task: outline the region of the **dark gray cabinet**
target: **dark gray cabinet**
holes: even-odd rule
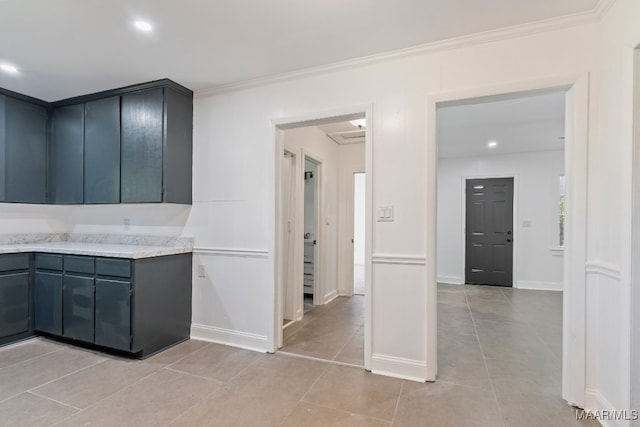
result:
[[[0,115],[4,109],[3,117],[0,121],[0,165],[4,170],[3,189],[0,193],[3,197],[2,201],[12,202],[41,203],[46,202],[46,176],[48,109],[44,106],[8,96],[3,96],[0,109]]]
[[[146,357],[156,352],[189,338],[191,322],[191,253],[132,260],[127,259],[48,254],[36,254],[35,297],[36,331],[116,350],[120,350],[139,357]]]
[[[84,144],[84,104],[60,107],[53,110],[51,130],[51,141],[49,153],[50,163],[50,201],[59,204],[83,204]]]
[[[131,203],[171,203],[190,204],[192,200],[192,160],[193,92],[169,80],[165,79],[147,83],[49,103],[0,88],[0,188],[0,201],[34,203],[78,204]]]
[[[63,277],[61,272],[45,271],[37,270],[35,274],[34,299],[35,322],[34,329],[41,332],[50,333],[56,335],[62,335],[62,295]]]
[[[27,333],[31,330],[30,312],[31,308],[30,299],[30,266],[28,254],[9,254],[7,255],[0,255],[0,343],[4,341],[7,337],[18,337]]]
[[[84,202],[89,204],[120,203],[120,164],[121,160],[120,143],[120,96],[113,96],[107,98],[86,102],[85,107],[84,152]]]
[[[124,351],[130,351],[132,339],[131,328],[131,298],[132,290],[130,281],[126,280],[100,278],[96,279],[95,306],[95,343],[99,345]]]
[[[121,176],[121,202],[128,203],[162,202],[163,154],[163,103],[164,97],[162,88],[156,88],[121,96],[121,147],[122,151]]]
[[[83,276],[65,272],[63,280],[63,301],[62,299],[63,315],[62,320],[64,337],[91,343],[94,342],[94,276]]]
[[[192,96],[176,89],[166,86],[123,95],[121,102],[121,136],[122,154],[121,177],[121,202],[126,203],[146,203],[150,202],[191,203],[192,185]]]

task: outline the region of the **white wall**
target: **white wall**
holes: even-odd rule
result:
[[[464,284],[464,220],[465,216],[464,183],[466,178],[472,178],[514,176],[514,205],[516,212],[514,219],[514,288],[562,290],[563,270],[563,258],[550,250],[558,246],[559,190],[559,176],[564,173],[564,151],[546,151],[473,157],[459,157],[438,159],[438,205],[437,276],[439,282]],[[523,227],[523,221],[529,221],[530,227]]]
[[[315,188],[318,177],[315,163],[309,160],[305,160],[305,177],[307,172],[311,172],[310,178],[304,180],[304,235],[308,233],[310,239],[316,239],[315,232],[316,234],[315,213],[316,215],[315,204],[316,200],[315,193]]]
[[[353,225],[353,196],[354,192],[353,183],[353,174],[357,172],[365,172],[365,143],[358,143],[339,146],[339,203],[338,208],[339,222],[338,267],[339,295],[351,295],[353,291],[353,257],[354,245],[350,242],[354,234]]]
[[[66,233],[68,226],[63,216],[59,212],[64,208],[57,206],[39,205],[35,205],[12,203],[0,203],[0,234],[37,233]]]
[[[631,297],[631,265],[639,260],[631,258],[632,155],[633,139],[633,49],[640,44],[640,28],[637,24],[640,14],[640,2],[633,0],[616,0],[605,16],[597,34],[597,41],[592,47],[594,56],[597,60],[592,69],[591,115],[589,165],[589,181],[587,279],[587,351],[587,405],[595,409],[630,409],[631,367],[630,351]],[[629,425],[623,421],[609,423],[609,425]]]
[[[271,120],[291,120],[359,106],[371,106],[372,116],[367,125],[372,141],[372,205],[394,205],[395,222],[373,223],[371,290],[373,317],[371,323],[372,371],[423,380],[426,376],[426,286],[427,266],[434,263],[426,258],[426,99],[429,94],[463,88],[484,87],[509,81],[538,79],[560,75],[585,73],[593,69],[596,23],[547,32],[442,50],[436,49],[322,73],[315,73],[229,91],[197,94],[194,107],[195,199],[212,201],[194,207],[193,216],[201,209],[208,209],[218,220],[196,231],[196,243],[213,246],[265,250],[267,259],[256,260],[252,272],[263,268],[260,281],[249,284],[244,271],[230,270],[211,284],[211,295],[224,302],[239,283],[246,284],[244,291],[263,303],[256,306],[247,301],[237,305],[233,321],[243,319],[240,331],[267,337],[267,343],[273,340],[274,263],[271,259],[274,245],[275,179],[275,148]],[[212,301],[204,298],[195,302],[194,313],[211,312]],[[210,326],[228,325],[232,322],[212,316]]]

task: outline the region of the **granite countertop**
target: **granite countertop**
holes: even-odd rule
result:
[[[187,253],[192,253],[193,239],[183,238],[163,238],[156,236],[76,235],[48,235],[44,238],[33,235],[14,236],[10,239],[0,239],[0,254],[27,252],[42,252],[62,254],[83,255],[135,259]]]

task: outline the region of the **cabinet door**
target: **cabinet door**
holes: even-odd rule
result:
[[[5,156],[5,200],[11,202],[46,203],[46,147],[48,114],[45,107],[9,97],[6,97]]]
[[[127,281],[100,279],[96,279],[95,286],[95,344],[126,351],[130,351],[131,339],[131,283]]]
[[[120,97],[112,97],[85,103],[85,122],[84,147],[85,153],[84,162],[85,166],[84,189],[84,203],[120,203]]]
[[[35,275],[34,300],[35,324],[35,329],[39,331],[60,335],[62,334],[62,274],[37,271]]]
[[[63,288],[63,335],[68,338],[89,342],[94,342],[94,281],[93,277],[85,277],[65,274]]]
[[[163,156],[163,88],[156,88],[121,96],[121,103],[121,194],[121,203],[162,202]]]
[[[6,147],[5,141],[6,139],[5,135],[6,123],[6,96],[1,94],[0,95],[0,168],[4,171],[5,163],[5,145]],[[5,201],[5,173],[0,173],[0,201]]]
[[[28,331],[29,329],[29,273],[26,271],[17,273],[7,274],[0,275],[0,338]]]
[[[84,154],[83,150],[84,118],[84,104],[56,107],[53,112],[52,123],[52,138],[50,150],[50,174],[51,202],[56,203],[83,203],[83,162]]]

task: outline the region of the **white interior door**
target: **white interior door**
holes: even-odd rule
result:
[[[283,264],[282,268],[283,274],[283,320],[295,320],[296,306],[296,302],[295,253],[295,215],[296,211],[295,200],[296,191],[295,184],[295,156],[289,152],[285,152],[282,164],[282,229],[284,233],[283,240],[282,260]]]

